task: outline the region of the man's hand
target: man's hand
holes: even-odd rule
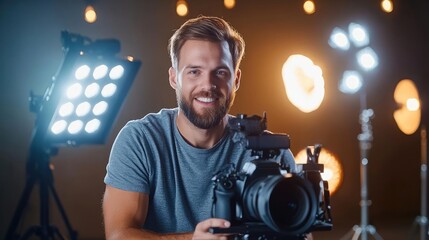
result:
[[[223,228],[227,228],[231,225],[229,221],[223,219],[215,218],[211,218],[198,223],[197,225],[194,232],[192,239],[195,240],[209,240],[207,239],[214,240],[227,240],[229,235],[225,234],[213,234],[209,233],[209,228],[216,227]]]

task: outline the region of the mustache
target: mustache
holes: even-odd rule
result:
[[[195,94],[194,97],[196,98],[200,97],[213,98],[218,98],[222,97],[222,93],[219,91],[213,90],[209,90],[211,91],[201,91]]]

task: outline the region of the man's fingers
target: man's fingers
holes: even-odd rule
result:
[[[213,240],[213,239],[220,240],[226,240],[227,238],[227,234],[213,234],[209,233],[209,229],[212,228],[226,228],[230,227],[231,223],[228,221],[224,219],[215,218],[211,218],[198,223],[194,231],[193,238],[191,239],[196,240],[208,239]]]
[[[230,227],[230,222],[226,220],[222,219],[215,218],[211,218],[211,219],[206,220],[200,223],[202,228],[207,230],[212,227],[215,227],[226,228]]]

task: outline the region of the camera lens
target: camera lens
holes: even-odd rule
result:
[[[249,187],[244,196],[244,205],[250,216],[255,219],[263,222],[274,231],[287,235],[294,235],[308,231],[313,224],[316,218],[317,202],[314,190],[312,188],[311,184],[300,177],[295,175],[291,175],[286,177],[281,175],[277,175],[260,179],[256,181]]]

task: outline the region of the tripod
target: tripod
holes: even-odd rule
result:
[[[47,149],[42,146],[37,130],[36,130],[31,143],[30,151],[26,167],[26,182],[24,190],[19,201],[18,207],[16,209],[10,225],[6,234],[6,240],[17,239],[29,239],[33,234],[39,236],[42,240],[57,239],[65,239],[61,234],[57,227],[49,224],[49,193],[51,193],[59,210],[69,234],[69,239],[73,240],[77,239],[77,232],[73,230],[58,196],[53,185],[53,177],[49,162],[50,157],[55,151],[49,148]],[[40,203],[40,225],[30,227],[21,237],[16,232],[20,219],[29,199],[32,189],[37,182],[39,183]]]
[[[358,136],[359,143],[360,148],[361,162],[360,168],[361,186],[361,199],[360,203],[361,209],[361,225],[354,225],[352,229],[344,236],[340,239],[344,240],[347,239],[358,240],[360,235],[361,240],[368,240],[368,234],[372,236],[375,240],[382,240],[382,238],[377,232],[375,227],[368,224],[368,209],[371,203],[368,199],[368,189],[367,182],[368,178],[367,174],[368,156],[368,152],[371,147],[371,143],[373,139],[372,132],[371,120],[374,115],[373,109],[366,109],[366,96],[364,92],[362,92],[360,97],[361,109],[360,120],[361,128],[362,132]]]

